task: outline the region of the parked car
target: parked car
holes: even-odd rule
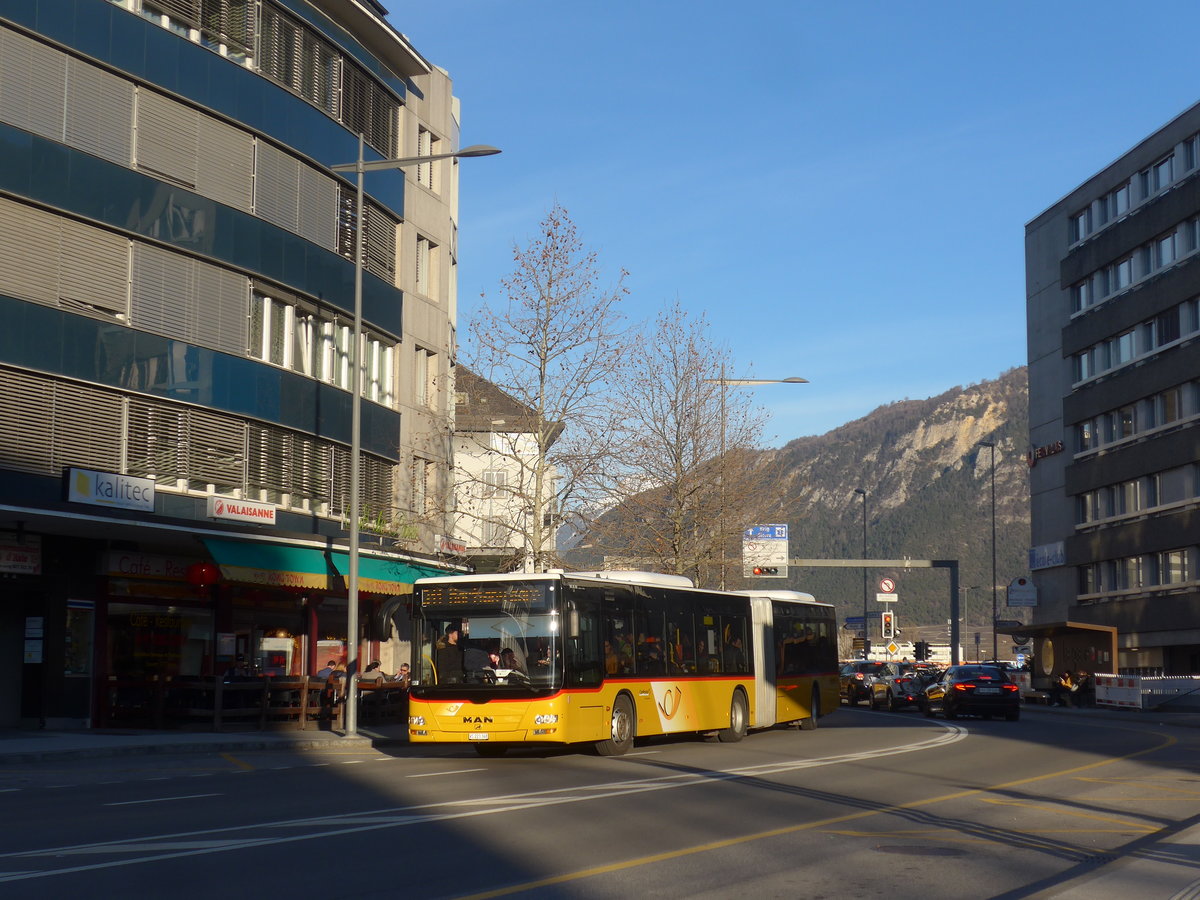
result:
[[[887,663],[880,661],[864,660],[845,663],[840,671],[839,694],[842,701],[851,705],[857,705],[864,701],[870,701],[872,697],[872,685],[880,678],[892,674]]]
[[[904,661],[888,663],[890,674],[878,678],[871,686],[872,691],[870,703],[872,709],[886,708],[891,712],[907,706],[922,708],[924,704],[924,694],[926,687],[937,679],[937,669],[923,664]]]
[[[949,667],[939,679],[925,689],[924,709],[926,716],[932,717],[940,712],[949,720],[961,714],[976,714],[988,718],[1002,714],[1008,721],[1017,721],[1020,715],[1020,690],[1003,669],[991,665],[972,664]]]

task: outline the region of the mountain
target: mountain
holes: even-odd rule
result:
[[[854,489],[866,489],[867,557],[882,559],[958,559],[963,599],[963,643],[968,645],[991,618],[992,531],[991,448],[978,446],[981,440],[995,443],[996,574],[999,618],[1018,618],[1004,608],[1004,585],[1027,571],[1029,536],[1029,501],[1027,471],[1028,398],[1026,369],[1014,368],[994,380],[949,390],[933,398],[895,402],[821,436],[794,439],[778,451],[794,482],[794,499],[787,510],[791,558],[861,558],[863,554],[863,499]],[[878,580],[886,575],[897,581],[898,602],[892,605],[904,639],[913,639],[914,626],[939,626],[920,636],[930,640],[944,635],[949,613],[948,571],[902,569],[868,570],[868,615],[876,616],[885,606],[875,601]],[[789,572],[788,586],[836,602],[840,616],[863,614],[863,570],[810,568]]]
[[[990,655],[992,604],[992,449],[977,445],[982,440],[995,443],[996,575],[999,619],[1021,617],[1005,607],[1005,585],[1028,570],[1029,502],[1026,461],[1028,402],[1026,369],[1011,369],[994,380],[951,389],[933,398],[892,403],[823,435],[795,439],[779,449],[761,452],[782,467],[790,489],[777,518],[756,524],[788,523],[790,558],[859,559],[863,557],[863,499],[854,489],[866,490],[867,557],[875,559],[958,559],[962,595],[962,642],[969,650],[978,632],[986,655]],[[890,604],[905,642],[920,638],[944,644],[948,636],[949,575],[946,569],[896,569],[867,571],[867,608],[878,636],[878,617],[885,607],[874,599],[879,580],[886,575],[897,583],[898,602]],[[837,604],[839,618],[863,615],[863,569],[791,568],[786,579],[741,579],[740,558],[727,567],[729,589],[770,588],[801,590]],[[570,562],[579,569],[599,566],[600,560],[577,550]]]

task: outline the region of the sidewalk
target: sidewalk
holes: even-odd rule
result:
[[[338,731],[304,730],[226,732],[216,733],[122,729],[58,731],[9,729],[0,729],[0,766],[41,761],[51,758],[94,758],[121,755],[260,750],[265,749],[308,751],[364,750],[407,742],[407,725],[397,724],[361,727],[353,738]]]

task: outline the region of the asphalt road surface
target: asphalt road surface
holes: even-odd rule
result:
[[[642,741],[627,757],[602,758],[587,752],[514,752],[501,759],[481,759],[468,747],[415,747],[335,753],[266,751],[130,757],[0,767],[0,808],[8,825],[0,851],[0,895],[8,900],[57,897],[288,898],[492,897],[587,898],[933,898],[1105,896],[1108,875],[1126,860],[1163,861],[1161,884],[1143,878],[1128,900],[1174,896],[1193,879],[1200,885],[1200,858],[1173,840],[1200,821],[1200,730],[1030,714],[1018,723],[969,719],[931,722],[918,714],[842,709],[811,732],[783,729],[754,733],[735,746],[694,739]]]

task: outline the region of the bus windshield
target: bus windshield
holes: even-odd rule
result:
[[[415,661],[413,685],[421,689],[446,685],[464,686],[501,693],[525,688],[552,689],[562,684],[560,616],[555,606],[555,583],[547,581],[438,584],[420,587],[416,638],[420,658]]]

